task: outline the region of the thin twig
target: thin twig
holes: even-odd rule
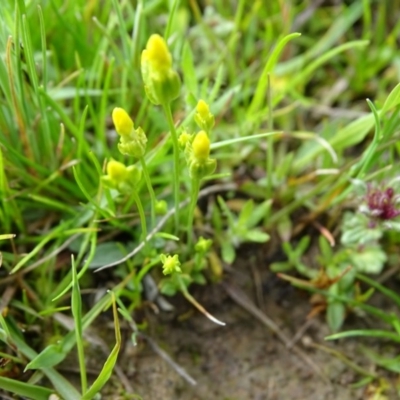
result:
[[[98,272],[112,267],[120,264],[128,260],[134,256],[142,250],[147,242],[149,242],[154,236],[157,233],[162,229],[165,224],[175,213],[175,208],[173,208],[164,216],[163,216],[151,232],[147,236],[145,240],[140,243],[137,247],[128,254],[122,258],[118,260],[111,263],[105,265],[95,270],[94,272]],[[233,183],[226,184],[221,184],[210,186],[204,189],[199,192],[199,198],[204,197],[216,192],[232,190],[236,189],[237,185]],[[189,198],[179,203],[179,209],[183,208],[189,204],[190,199]]]

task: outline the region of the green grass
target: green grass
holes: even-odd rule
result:
[[[198,308],[188,290],[191,283],[206,283],[204,271],[208,267],[208,252],[203,257],[193,256],[194,246],[186,232],[191,226],[196,240],[205,235],[200,226],[205,225],[213,242],[212,248],[224,261],[233,262],[240,243],[268,241],[268,233],[278,232],[289,262],[275,266],[278,271],[297,271],[312,280],[322,268],[332,280],[343,272],[350,253],[362,272],[378,272],[394,263],[391,257],[398,249],[398,226],[381,224],[377,236],[371,238],[376,252],[367,256],[348,238],[332,250],[314,233],[320,256],[315,265],[304,265],[301,252],[286,244],[304,235],[301,225],[322,217],[327,229],[338,236],[350,229],[343,208],[356,210],[353,179],[386,188],[398,175],[400,108],[400,72],[397,41],[400,30],[399,1],[354,1],[319,7],[307,18],[312,1],[231,2],[215,1],[211,9],[195,1],[115,1],[53,0],[49,2],[4,0],[0,22],[0,207],[1,235],[16,235],[2,237],[2,266],[0,273],[1,289],[14,288],[0,320],[0,351],[14,363],[37,371],[28,382],[0,377],[0,388],[36,399],[47,399],[53,389],[65,399],[91,398],[109,380],[121,342],[117,319],[129,316],[117,303],[133,312],[143,301],[141,279],[151,270],[165,293],[181,291]],[[198,190],[182,153],[177,154],[177,144],[169,132],[196,134],[195,107],[200,98],[208,103],[217,123],[210,133],[212,159],[217,159],[217,172],[200,181],[202,186],[221,185],[220,198],[206,215],[192,212]],[[153,32],[165,36],[182,83],[180,97],[171,103],[172,121],[167,108],[153,105],[146,96],[140,71],[142,50]],[[95,382],[86,382],[84,330],[107,308],[112,308],[117,340]],[[166,215],[149,218],[155,203],[144,178],[126,193],[109,190],[102,183],[106,162],[111,159],[142,168],[144,161],[157,200],[166,200]],[[114,107],[123,107],[148,136],[147,148],[142,162],[119,154],[111,114]],[[335,329],[341,328],[347,307],[354,306],[355,275],[346,274],[324,291],[328,305],[327,322]],[[103,281],[105,272],[94,273],[94,269],[119,260],[134,250],[135,255],[107,272],[114,287],[94,306],[81,294]],[[73,351],[81,372],[81,388],[74,388],[56,368]],[[181,263],[182,275],[162,278],[160,256],[172,245]],[[19,328],[23,324],[28,333],[33,326],[45,327],[47,334],[31,345]],[[73,319],[76,329],[65,334],[55,316],[58,311]],[[240,214],[221,198],[240,199],[252,198]],[[143,223],[148,223],[149,240],[141,245]],[[138,214],[138,198],[144,206],[145,218]],[[390,260],[376,265],[377,256]],[[196,215],[194,221],[188,221],[188,213]],[[180,213],[172,210],[181,201]]]

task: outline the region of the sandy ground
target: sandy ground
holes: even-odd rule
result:
[[[189,384],[166,362],[157,355],[148,344],[141,340],[135,348],[128,341],[122,354],[120,363],[136,395],[145,400],[323,400],[342,400],[375,399],[366,393],[366,387],[354,389],[350,386],[363,378],[336,357],[308,344],[314,343],[336,349],[367,370],[375,370],[375,365],[362,353],[362,345],[379,352],[380,341],[348,339],[337,342],[325,342],[324,337],[330,333],[322,315],[312,321],[296,343],[297,351],[304,354],[299,356],[293,348],[289,349],[284,345],[277,335],[230,297],[226,290],[227,284],[243,291],[253,303],[257,304],[254,280],[243,259],[242,266],[235,269],[225,280],[225,284],[215,284],[211,286],[194,288],[193,294],[212,314],[226,323],[225,327],[215,325],[195,310],[181,297],[172,299],[176,308],[176,312],[155,314],[148,309],[144,316],[149,323],[148,333],[166,353],[196,381],[196,385]],[[309,294],[295,289],[268,273],[261,270],[262,308],[264,313],[276,323],[283,334],[291,340],[306,322],[306,316],[310,309]],[[345,328],[366,327],[370,323],[367,318],[352,317]],[[122,398],[114,393],[102,397],[112,399]],[[386,399],[396,399],[397,395],[388,393]]]

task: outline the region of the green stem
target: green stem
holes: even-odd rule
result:
[[[154,229],[155,225],[155,212],[156,202],[157,202],[154,190],[152,186],[150,178],[144,157],[140,157],[140,162],[141,164],[144,177],[150,196],[151,200],[151,225]]]
[[[189,208],[188,219],[187,223],[188,243],[189,250],[191,246],[193,241],[193,230],[194,214],[196,207],[199,192],[200,188],[200,179],[193,178],[192,181],[191,196]]]
[[[367,171],[376,152],[381,136],[381,129],[379,117],[378,112],[374,104],[367,98],[367,102],[374,116],[375,124],[375,131],[373,139],[371,143],[365,152],[360,162],[360,169],[357,175],[357,179],[362,179],[365,175],[366,170]]]
[[[142,236],[143,236],[142,240],[145,241],[146,241],[147,235],[147,227],[145,214],[143,206],[139,196],[138,195],[134,190],[132,193],[132,195],[136,203],[138,210],[141,224],[142,230]]]
[[[87,389],[87,379],[85,361],[83,342],[82,340],[81,331],[79,334],[77,331],[77,337],[76,337],[78,356],[80,373],[81,383],[81,387],[82,393],[85,393]]]
[[[82,303],[80,290],[79,283],[77,276],[76,267],[73,256],[71,257],[72,263],[72,283],[71,308],[74,321],[75,325],[75,333],[79,367],[80,371],[81,385],[82,393],[85,393],[87,389],[87,378],[86,371],[84,350],[83,339],[82,316]]]
[[[170,130],[171,134],[173,147],[174,165],[173,173],[174,189],[174,198],[175,214],[175,218],[176,232],[179,228],[179,205],[180,201],[179,196],[180,185],[179,172],[179,146],[177,134],[174,123],[171,110],[170,103],[163,105],[163,109],[166,115]]]
[[[267,185],[267,200],[272,197],[273,191],[273,178],[274,156],[274,140],[272,136],[267,136],[267,152],[266,169],[267,177],[266,175],[267,181],[266,179]],[[268,106],[268,128],[271,133],[273,131],[273,127],[272,104],[272,97],[270,80],[270,76],[268,73],[268,84],[267,88]]]

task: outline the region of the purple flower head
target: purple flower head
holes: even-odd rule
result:
[[[390,187],[384,189],[380,189],[374,188],[370,185],[368,185],[367,192],[365,199],[369,214],[379,220],[385,221],[390,220],[400,215],[400,209],[397,208],[397,203],[398,195],[395,195],[394,189]]]

